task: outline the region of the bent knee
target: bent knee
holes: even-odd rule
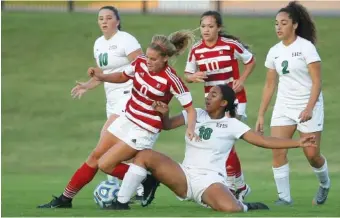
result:
[[[150,149],[145,149],[143,150],[138,152],[134,159],[133,163],[140,166],[147,166],[148,164],[148,160],[150,160],[152,156],[152,150]]]
[[[99,159],[97,163],[98,164],[98,168],[103,172],[107,174],[110,174],[112,170],[112,165],[109,165],[105,160]]]
[[[234,213],[238,212],[242,212],[243,210],[243,208],[239,205],[235,205],[224,203],[218,203],[214,209],[214,210],[222,212]]]

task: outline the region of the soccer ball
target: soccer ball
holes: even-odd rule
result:
[[[112,203],[113,201],[117,199],[117,195],[119,190],[119,186],[117,183],[110,181],[103,181],[95,188],[94,193],[94,200],[99,207],[104,208],[109,207]]]

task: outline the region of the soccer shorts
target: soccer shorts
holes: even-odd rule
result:
[[[131,121],[124,115],[119,117],[108,127],[108,131],[114,135],[118,138],[123,141],[134,149],[137,150],[152,149],[154,144],[156,141],[159,135],[159,133],[153,133],[146,130],[140,127]]]
[[[113,114],[120,115],[118,116],[123,116],[125,113],[126,105],[129,100],[131,97],[131,90],[127,89],[128,90],[122,90],[116,91],[114,99],[107,99],[106,107],[106,111],[107,117],[108,118]]]
[[[324,110],[323,105],[316,105],[313,110],[312,119],[306,122],[300,123],[300,119],[299,117],[300,113],[305,109],[303,108],[294,108],[288,107],[284,105],[275,105],[273,110],[271,122],[271,126],[282,126],[297,125],[297,130],[303,133],[309,133],[321,131],[323,130],[324,118]]]
[[[205,170],[200,170],[187,167],[181,164],[179,164],[181,167],[186,177],[187,183],[187,194],[186,198],[182,198],[178,196],[177,197],[179,200],[184,201],[184,200],[197,202],[199,204],[205,207],[209,207],[209,206],[202,202],[202,196],[206,189],[213,184],[218,183],[220,183],[226,186],[227,186],[226,181],[226,177],[222,174],[215,171]]]

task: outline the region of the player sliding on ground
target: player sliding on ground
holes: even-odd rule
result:
[[[123,180],[117,201],[113,202],[113,209],[129,209],[128,204],[129,199],[133,194],[140,182],[144,180],[147,175],[147,170],[149,170],[155,178],[168,187],[182,200],[190,200],[218,211],[229,212],[238,212],[261,209],[269,209],[264,203],[243,203],[235,198],[226,185],[226,176],[225,161],[229,154],[236,140],[240,138],[251,144],[261,147],[270,149],[279,148],[316,147],[314,136],[306,136],[297,140],[266,137],[256,133],[243,123],[235,118],[236,111],[235,98],[235,92],[227,85],[219,85],[211,88],[206,99],[206,109],[196,109],[197,115],[195,133],[200,136],[198,141],[191,140],[185,135],[186,147],[185,157],[181,165],[165,155],[155,151],[147,149],[138,153]],[[188,124],[188,115],[186,111],[176,116],[169,118],[168,105],[156,101],[153,105],[156,111],[162,112],[163,128],[169,130]],[[226,111],[230,113],[230,118],[225,116]]]
[[[98,80],[108,82],[123,83],[132,78],[133,82],[131,99],[127,103],[125,115],[117,118],[103,133],[94,152],[92,163],[86,162],[78,169],[69,182],[64,193],[59,196],[54,198],[51,202],[38,206],[40,208],[68,208],[72,207],[72,199],[81,189],[93,179],[98,169],[109,175],[125,174],[129,166],[121,162],[132,159],[139,152],[144,149],[152,149],[152,148],[158,137],[163,124],[161,115],[151,107],[154,101],[160,101],[166,104],[170,102],[173,96],[175,96],[188,114],[188,126],[186,134],[190,139],[197,138],[194,132],[196,116],[196,112],[192,104],[192,97],[188,89],[177,75],[175,70],[168,65],[169,58],[182,54],[186,48],[190,45],[193,40],[193,34],[189,31],[178,31],[169,36],[159,35],[154,36],[146,52],[146,56],[140,56],[127,67],[124,71],[110,74],[104,74],[100,68],[91,68],[88,73],[92,76],[96,76]],[[152,202],[155,187],[159,184],[151,175],[147,180],[143,181],[144,193],[142,204],[146,205]],[[73,194],[70,196],[65,194],[66,191]]]

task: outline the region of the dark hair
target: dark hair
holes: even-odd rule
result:
[[[188,30],[182,30],[173,33],[168,36],[162,35],[156,35],[152,37],[152,41],[149,47],[159,52],[163,56],[167,56],[171,57],[173,56],[177,56],[183,53],[187,47],[188,48],[193,43],[194,39],[194,35],[192,31]]]
[[[221,90],[223,96],[223,100],[226,100],[228,103],[225,109],[226,112],[229,112],[230,117],[236,117],[236,116],[237,103],[235,103],[236,97],[236,95],[232,88],[227,85],[228,84],[224,84],[222,85],[218,85],[218,86]]]
[[[282,8],[278,11],[278,13],[283,12],[287,13],[292,20],[293,24],[298,24],[298,26],[296,30],[295,29],[295,34],[310,41],[314,44],[316,43],[316,38],[317,40],[316,34],[316,30],[314,22],[312,20],[310,15],[305,7],[296,1],[291,1],[286,7]]]
[[[117,9],[118,8],[116,8],[112,6],[104,6],[98,11],[102,11],[100,10],[106,9],[112,11],[116,17],[116,18],[119,22],[119,24],[117,28],[119,29],[117,30],[121,30],[121,21],[119,13]]]
[[[217,11],[205,11],[201,16],[200,23],[201,25],[202,19],[202,18],[206,16],[210,16],[214,17],[216,22],[217,26],[223,28],[223,23],[221,14]],[[243,45],[247,50],[249,47],[248,45],[243,43],[239,38],[233,35],[229,34],[228,34],[222,29],[218,34],[219,36],[231,39],[237,41]]]

